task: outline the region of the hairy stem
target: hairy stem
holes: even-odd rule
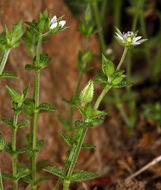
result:
[[[15,112],[14,116],[13,125],[14,126],[12,130],[12,149],[15,153],[16,149],[16,140],[17,128],[17,124],[19,112]],[[13,177],[15,177],[16,179],[17,175],[17,154],[13,154],[12,159],[12,163]],[[14,190],[18,190],[18,181],[16,180],[13,181]]]
[[[35,106],[34,111],[33,128],[33,132],[32,147],[33,151],[32,160],[32,176],[34,185],[32,186],[33,190],[37,190],[36,179],[36,154],[37,140],[37,136],[38,120],[38,109],[37,109],[39,105],[39,94],[40,78],[40,72],[41,71],[37,70],[35,72],[35,77],[34,94]],[[37,65],[39,65],[40,55],[40,49],[42,40],[42,36],[40,34],[39,38],[36,51],[36,59]]]
[[[10,54],[10,49],[6,50],[5,49],[4,53],[0,66],[0,75],[1,75],[3,71],[8,58],[9,52]]]
[[[0,172],[0,190],[3,190],[3,186],[2,177],[1,170]]]

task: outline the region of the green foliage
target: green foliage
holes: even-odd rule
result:
[[[63,132],[59,132],[59,133],[63,138],[68,146],[71,147],[73,146],[73,141],[71,137]]]
[[[5,140],[1,133],[0,134],[0,153],[5,147]]]
[[[41,104],[40,104],[38,108],[40,113],[43,112],[50,111],[54,111],[55,113],[56,110],[53,106],[47,103],[43,103]]]
[[[57,176],[63,179],[65,178],[65,172],[62,170],[58,168],[50,166],[47,167],[43,169],[43,170],[47,172]]]
[[[75,171],[77,172],[73,172],[71,179],[72,182],[77,182],[82,181],[89,180],[99,177],[99,175],[91,172],[83,171]]]
[[[22,108],[22,112],[26,113],[24,114],[30,117],[32,117],[34,113],[35,103],[36,102],[32,99],[28,98],[27,97],[23,103]]]
[[[20,21],[16,24],[13,25],[11,32],[10,33],[8,29],[5,25],[5,29],[0,35],[0,50],[3,51],[8,49],[17,47],[18,46],[20,42],[20,38],[22,37],[23,33],[23,24],[22,20]]]
[[[147,104],[143,105],[144,110],[145,110],[143,114],[145,116],[143,117],[149,118],[156,122],[157,125],[161,126],[161,103],[159,102],[154,103],[156,104]]]
[[[102,54],[102,69],[103,73],[107,76],[105,77],[111,77],[111,74],[112,76],[115,70],[115,68],[113,62],[109,60]]]
[[[60,115],[58,115],[58,118],[60,122],[64,129],[70,132],[71,132],[71,128],[72,128],[71,124],[69,120]]]
[[[18,76],[10,72],[4,72],[0,75],[0,79],[3,78],[16,78],[17,80]]]

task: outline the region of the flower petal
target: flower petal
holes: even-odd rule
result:
[[[66,22],[67,21],[63,20],[59,22],[59,24],[62,28],[66,23]]]
[[[134,38],[133,39],[134,43],[135,42],[141,39],[142,37],[143,36],[138,36]]]
[[[56,15],[54,16],[53,17],[50,21],[51,25],[53,22],[57,22],[57,18]]]
[[[58,23],[57,22],[52,24],[51,23],[50,29],[52,29],[56,28]]]

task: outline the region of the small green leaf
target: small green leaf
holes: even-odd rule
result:
[[[86,7],[85,14],[84,19],[85,17],[86,22],[89,23],[92,19],[92,12],[90,4],[89,3]]]
[[[114,73],[115,69],[113,62],[109,60],[102,54],[102,70],[104,74],[108,77],[112,75]]]
[[[3,178],[7,179],[16,180],[16,178],[10,174],[6,173],[3,172],[2,175]]]
[[[32,184],[34,184],[32,179],[28,176],[27,176],[23,178],[22,177],[22,181],[28,184],[34,185]]]
[[[64,171],[60,169],[55,167],[50,166],[43,169],[43,170],[47,172],[57,176],[63,179],[66,177],[65,172]]]
[[[18,129],[29,125],[29,121],[27,120],[28,121],[20,122],[18,123],[17,126]]]
[[[92,51],[89,51],[85,52],[82,56],[82,61],[86,63],[90,62],[92,60],[93,56],[93,52]]]
[[[37,67],[39,69],[45,69],[43,68],[47,67],[51,60],[52,59],[48,57],[48,54],[44,53],[39,55],[41,56],[40,57],[39,64],[38,64],[35,59],[34,63],[35,67]]]
[[[0,119],[1,121],[8,126],[11,126],[12,128],[13,124],[12,120],[1,118]]]
[[[25,66],[25,70],[35,70],[35,66],[31,65],[32,64],[28,64],[26,65]]]
[[[5,140],[1,133],[0,134],[0,153],[5,147]]]
[[[75,182],[89,180],[99,177],[99,175],[91,172],[83,171],[76,171],[78,172],[73,172],[71,179],[71,181]]]
[[[39,108],[40,112],[41,114],[41,112],[52,111],[56,111],[56,109],[51,105],[47,103],[44,103],[40,104],[38,108]]]
[[[29,169],[27,168],[22,168],[24,169],[19,169],[17,175],[17,177],[16,177],[18,180],[27,176],[31,173]]]
[[[82,148],[85,148],[92,149],[97,147],[95,145],[87,144],[82,144]]]
[[[10,72],[3,72],[0,76],[0,78],[16,78],[17,80],[18,76]]]
[[[21,97],[19,93],[18,93],[13,89],[8,86],[6,86],[7,91],[10,97],[13,102],[20,103],[21,101]]]
[[[22,107],[22,111],[23,111],[25,115],[30,116],[30,117],[33,116],[35,107],[35,103],[34,99],[27,98],[23,103]]]
[[[88,128],[93,126],[93,124],[88,122],[78,120],[76,121],[75,122],[75,127],[78,128]]]
[[[24,89],[23,94],[23,99],[25,100],[27,96],[29,89],[29,85]]]
[[[69,147],[72,147],[73,143],[73,141],[71,137],[63,132],[59,132],[59,133],[63,138]]]
[[[11,155],[15,154],[15,153],[12,149],[12,144],[10,143],[6,143],[5,148],[6,153],[7,152]]]
[[[39,151],[43,148],[44,144],[44,140],[38,140],[37,143],[36,151]]]

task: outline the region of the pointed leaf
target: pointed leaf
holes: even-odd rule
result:
[[[47,172],[57,176],[64,179],[66,176],[65,177],[65,172],[62,170],[58,168],[49,166],[49,167],[44,168],[43,170]]]
[[[6,86],[7,91],[10,97],[13,102],[20,103],[21,102],[21,98],[20,94],[13,89],[8,86]]]
[[[40,184],[42,182],[48,180],[52,180],[50,178],[46,176],[44,176],[40,177],[36,182],[36,185]]]
[[[16,180],[16,178],[10,174],[6,173],[3,172],[2,175],[3,178],[7,179]]]
[[[73,172],[71,179],[71,181],[76,182],[80,181],[89,180],[99,177],[99,175],[91,172],[83,171],[76,171],[78,172]]]
[[[76,121],[75,122],[75,127],[78,128],[88,128],[93,126],[93,124],[88,122],[78,120]]]
[[[39,108],[40,112],[41,114],[41,112],[52,111],[56,111],[56,109],[51,105],[47,103],[44,103],[40,104],[38,108]]]
[[[82,148],[85,148],[92,149],[97,147],[95,145],[87,144],[82,144]]]
[[[29,120],[23,122],[19,122],[17,125],[17,128],[21,128],[29,125]]]
[[[3,118],[0,118],[1,121],[8,126],[11,126],[12,128],[13,124],[12,120],[7,119]]]
[[[17,80],[18,76],[10,72],[3,72],[0,76],[0,78],[16,78]]]
[[[71,124],[69,120],[60,115],[58,115],[58,118],[64,129],[70,132],[72,129],[72,128]]]
[[[63,138],[69,147],[72,147],[73,143],[73,141],[71,137],[63,132],[59,132],[59,133]]]
[[[0,134],[0,153],[5,147],[5,140],[1,133]]]
[[[19,169],[17,175],[17,179],[20,180],[18,179],[23,178],[27,176],[31,173],[29,169],[27,168],[23,169],[25,168],[21,169]]]

